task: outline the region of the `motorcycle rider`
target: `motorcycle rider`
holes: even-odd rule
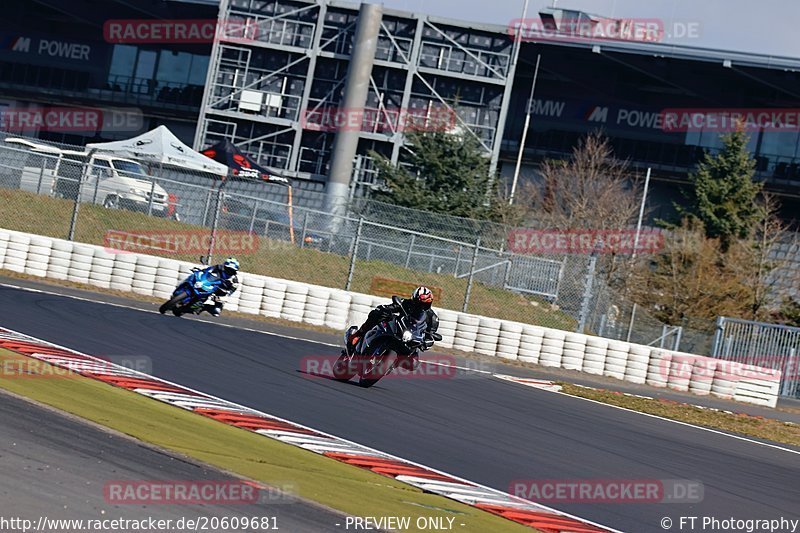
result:
[[[401,313],[400,305],[406,313],[412,317],[424,311],[427,325],[423,350],[430,349],[434,343],[432,334],[436,332],[439,326],[439,317],[432,309],[433,293],[428,287],[420,286],[413,291],[411,298],[407,299],[401,298],[399,304],[380,305],[369,313],[367,320],[352,334],[349,340],[350,346],[355,346],[363,336],[379,323],[390,318],[394,315]],[[416,358],[412,363],[412,369],[416,368],[418,362]]]
[[[233,257],[228,257],[223,263],[211,266],[203,271],[215,276],[223,281],[216,289],[214,293],[203,306],[203,309],[214,316],[220,316],[224,304],[220,298],[234,293],[238,288],[238,279],[239,263],[237,259]]]

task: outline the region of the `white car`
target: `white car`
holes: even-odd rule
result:
[[[4,142],[25,146],[38,155],[42,156],[41,166],[24,166],[20,183],[22,190],[72,199],[76,197],[79,183],[83,182],[80,195],[81,202],[88,202],[100,204],[107,208],[120,208],[148,213],[157,216],[167,217],[171,215],[168,194],[162,187],[150,179],[146,170],[139,162],[110,155],[63,150],[47,145],[35,143],[26,139],[10,138]]]

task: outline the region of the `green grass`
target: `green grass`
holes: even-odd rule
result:
[[[527,531],[531,529],[439,496],[427,493],[389,478],[241,429],[189,412],[89,378],[61,373],[44,363],[4,350],[0,350],[0,387],[152,444],[196,459],[272,486],[289,488],[298,496],[355,516],[411,516],[413,523],[420,516],[452,516],[457,524],[464,523],[459,531],[480,532],[491,531],[502,532]],[[37,375],[19,375],[12,371],[20,368],[35,369]],[[34,367],[18,366],[33,361]]]
[[[238,255],[244,271],[335,288],[344,288],[349,268],[349,258],[309,248],[300,248],[283,241],[275,241],[262,238],[257,252]],[[0,190],[0,227],[66,239],[74,205],[72,201],[41,196],[22,191]],[[555,309],[541,299],[527,297],[497,288],[475,283],[472,290],[469,311],[482,315],[574,331],[575,321],[568,315]],[[208,231],[200,227],[122,210],[109,210],[93,204],[80,205],[75,241],[104,245],[104,233],[109,230],[132,231]],[[442,308],[461,311],[467,281],[448,275],[414,271],[388,262],[357,260],[351,290],[368,294],[373,276],[379,276],[417,284],[424,284],[442,288],[442,301],[434,304]],[[188,256],[170,255],[177,259],[197,261],[197,254]]]

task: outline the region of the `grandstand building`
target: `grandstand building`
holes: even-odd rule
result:
[[[261,163],[296,179],[299,203],[322,208],[322,193],[362,197],[375,181],[369,152],[374,151],[403,162],[403,128],[414,122],[475,134],[503,177],[513,175],[527,108],[531,110],[530,130],[523,151],[522,179],[535,179],[537,164],[545,158],[568,156],[579,137],[600,128],[610,137],[615,153],[639,171],[653,167],[652,204],[661,207],[653,216],[667,216],[672,201],[680,200],[679,188],[706,149],[719,149],[719,127],[664,128],[664,110],[798,110],[800,60],[643,41],[593,39],[539,39],[528,34],[517,50],[508,27],[464,22],[378,8],[367,13],[362,5],[334,0],[276,0],[168,1],[137,3],[114,1],[99,4],[85,0],[25,0],[10,4],[0,25],[0,103],[6,110],[40,105],[130,108],[141,115],[141,124],[129,121],[116,129],[113,124],[91,131],[32,131],[35,136],[74,143],[129,137],[163,123],[197,149],[228,137]],[[766,127],[752,130],[749,146],[756,160],[758,178],[781,197],[787,219],[796,214],[800,195],[800,126],[782,128]],[[196,35],[199,29],[156,26],[154,21],[211,20],[222,19],[215,43]],[[346,109],[345,102],[359,102],[363,115],[361,132],[341,128],[334,113]],[[565,16],[584,17],[582,13],[544,10],[542,21]],[[533,98],[529,98],[536,59],[541,60]],[[457,117],[441,110],[454,105]],[[354,57],[365,68],[353,69]]]

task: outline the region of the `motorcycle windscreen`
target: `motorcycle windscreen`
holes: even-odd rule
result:
[[[424,339],[424,335],[427,328],[427,317],[424,311],[420,311],[418,314],[409,316],[409,328],[412,333],[414,340],[421,341]]]

